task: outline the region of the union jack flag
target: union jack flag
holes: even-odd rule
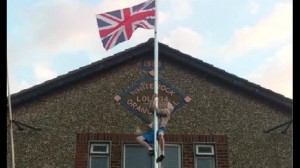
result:
[[[99,31],[103,46],[107,50],[115,46],[120,43],[130,39],[134,31],[138,28],[151,29],[155,29],[155,0],[148,0],[148,1],[131,7],[100,14],[96,15]]]

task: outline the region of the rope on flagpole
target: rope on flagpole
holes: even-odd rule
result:
[[[11,145],[12,162],[12,168],[15,168],[15,157],[14,146],[13,131],[13,123],[12,114],[11,101],[10,90],[9,83],[8,68],[8,63],[7,65],[7,84],[8,98],[9,114],[9,119],[10,129]]]

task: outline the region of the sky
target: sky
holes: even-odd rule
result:
[[[293,0],[157,0],[158,23],[157,28],[157,37],[158,41],[187,54],[244,79],[289,98],[293,99]],[[154,36],[154,30],[137,29],[129,40],[119,44],[107,51],[103,47],[98,31],[96,15],[102,13],[133,6],[146,1],[146,0],[30,0],[23,1],[17,0],[7,0],[7,58],[10,94],[29,88],[105,58],[147,41]]]

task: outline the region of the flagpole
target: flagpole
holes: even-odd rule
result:
[[[157,11],[157,0],[155,0],[155,20],[154,37],[154,94],[158,96],[158,49],[157,32],[157,20],[158,16]],[[158,146],[157,135],[158,125],[158,121],[156,113],[156,110],[154,109],[154,145],[154,152],[154,168],[158,168],[158,163],[156,163],[156,159],[158,155]],[[156,108],[158,104],[158,101],[156,101]]]
[[[15,168],[15,159],[14,146],[13,131],[13,124],[12,115],[11,102],[10,89],[9,84],[8,67],[8,63],[7,66],[7,82],[8,96],[8,100],[9,112],[10,132],[11,142],[11,146],[12,162],[12,168]]]

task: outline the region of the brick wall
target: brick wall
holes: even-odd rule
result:
[[[111,141],[112,145],[111,150],[111,168],[121,168],[122,156],[121,157],[122,151],[122,146],[123,142],[134,142],[137,135],[131,134],[117,134],[95,133],[78,133],[77,136],[75,160],[75,168],[87,168],[88,158],[88,145],[89,141],[96,140],[107,141]],[[229,168],[228,151],[227,137],[223,135],[170,135],[166,134],[165,137],[166,142],[169,143],[175,142],[177,143],[179,142],[183,144],[183,151],[182,162],[183,168],[190,168],[194,167],[194,158],[193,147],[194,143],[208,142],[215,143],[217,164],[218,168]]]

